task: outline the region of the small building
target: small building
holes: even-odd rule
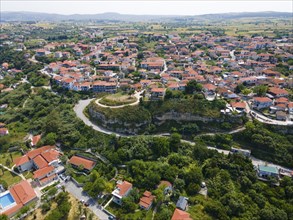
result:
[[[279,172],[277,168],[277,167],[270,166],[264,165],[258,165],[258,175],[261,177],[269,177],[267,176],[279,177]]]
[[[96,161],[83,157],[79,156],[72,156],[69,161],[69,162],[73,167],[78,168],[79,166],[83,166],[84,170],[88,172],[92,170],[96,164]]]
[[[118,181],[115,189],[112,193],[113,197],[113,202],[114,202],[119,205],[122,205],[122,199],[125,197],[127,197],[132,189],[132,184],[126,181]]]
[[[287,117],[287,116],[286,112],[282,111],[277,111],[276,114],[276,119],[279,120],[286,121]]]
[[[259,110],[260,109],[268,108],[273,105],[273,101],[270,98],[266,97],[254,97],[253,100],[253,107]]]
[[[158,186],[159,189],[160,187],[164,186],[164,194],[171,193],[173,191],[172,184],[168,181],[162,180]]]
[[[178,208],[184,211],[187,209],[188,205],[188,198],[186,197],[180,196],[176,204],[176,208]]]
[[[149,210],[151,207],[153,203],[153,201],[155,197],[156,196],[153,196],[151,192],[147,191],[145,191],[143,195],[140,199],[139,205],[140,207],[141,208],[145,210]]]
[[[232,102],[231,105],[232,109],[239,112],[245,112],[246,108],[246,103],[244,102]]]
[[[32,147],[36,146],[36,145],[41,139],[41,135],[35,135],[37,136],[32,136],[31,141],[31,143],[30,143]]]
[[[191,218],[189,213],[186,212],[176,208],[171,219],[172,220],[192,220],[192,218]]]
[[[163,100],[165,96],[166,90],[166,88],[152,88],[151,91],[151,99],[154,100]]]

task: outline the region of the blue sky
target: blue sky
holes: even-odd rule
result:
[[[28,1],[24,0],[12,1],[14,0],[1,0],[1,11],[26,11],[43,12],[63,14],[92,14],[108,12],[117,12],[123,14],[141,14],[164,15],[194,15],[214,13],[235,12],[275,11],[292,12],[293,5],[292,1],[257,1],[251,0],[247,1],[241,0],[231,1],[212,1],[208,0],[204,1],[160,1],[156,0],[142,1],[134,1],[136,0],[128,1],[99,1],[95,0],[87,1],[83,1],[77,0],[73,1],[67,0],[63,1],[53,0],[49,1],[39,0]]]

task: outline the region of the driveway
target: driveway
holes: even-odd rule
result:
[[[66,191],[67,191],[72,194],[75,198],[79,200],[83,200],[89,204],[88,208],[93,211],[96,216],[101,220],[108,220],[109,216],[103,211],[98,208],[98,203],[88,195],[87,194],[83,189],[82,187],[77,187],[71,180],[65,183],[64,184]]]

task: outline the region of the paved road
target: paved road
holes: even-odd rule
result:
[[[251,109],[249,103],[247,102],[246,101],[247,111],[252,117],[261,122],[267,124],[277,125],[286,126],[291,126],[293,125],[293,121],[284,121],[274,120],[267,117],[262,114],[258,113],[258,112]]]
[[[98,203],[88,195],[86,194],[88,193],[84,192],[82,187],[80,187],[76,186],[71,180],[65,183],[64,184],[66,191],[67,191],[73,195],[73,196],[79,200],[83,200],[89,204],[88,208],[92,210],[98,217],[101,220],[108,220],[109,218],[109,214],[108,216],[105,212],[98,208]]]
[[[114,134],[118,137],[119,136],[129,137],[134,136],[136,135],[131,135],[123,134],[106,129],[97,125],[93,123],[85,116],[83,112],[87,105],[91,104],[89,103],[94,99],[88,99],[86,100],[81,100],[75,105],[74,110],[78,118],[79,118],[87,125],[92,127],[93,129],[106,134]],[[241,127],[232,131],[226,132],[221,132],[211,133],[199,134],[202,135],[206,135],[225,134],[232,134],[245,130],[245,127]],[[157,134],[152,136],[166,136],[171,135],[168,133],[164,133],[162,134]],[[191,143],[189,141],[181,140],[187,142]]]
[[[93,129],[103,133],[111,135],[111,134],[115,134],[117,136],[126,136],[126,135],[118,133],[116,133],[101,127],[94,124],[85,116],[83,112],[86,107],[87,106],[88,106],[93,99],[88,99],[86,100],[80,100],[78,104],[75,105],[74,110],[77,116],[78,117],[87,125],[93,128]]]

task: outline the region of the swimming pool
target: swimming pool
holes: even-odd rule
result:
[[[8,206],[14,203],[15,203],[15,202],[11,194],[9,193],[6,194],[0,197],[0,205],[2,209],[4,209]]]

